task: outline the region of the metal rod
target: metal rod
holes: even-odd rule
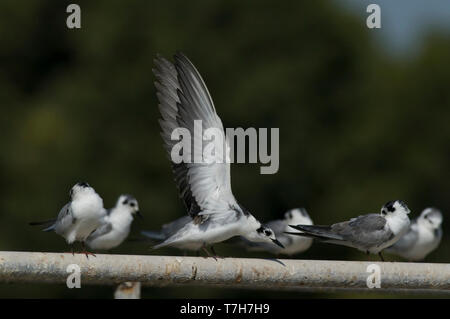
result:
[[[145,286],[165,286],[194,285],[237,288],[322,291],[371,291],[375,292],[392,291],[426,293],[450,293],[450,264],[425,263],[377,262],[279,259],[231,258],[218,259],[199,257],[115,255],[99,254],[95,257],[76,254],[25,252],[0,252],[0,282],[57,283],[65,283],[73,270],[69,265],[74,264],[78,266],[81,272],[80,285],[115,285],[125,282],[140,282]],[[371,264],[377,264],[380,268],[380,288],[369,289],[367,285],[368,278],[371,274]]]

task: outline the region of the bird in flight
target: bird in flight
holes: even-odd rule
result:
[[[272,229],[263,225],[252,214],[236,201],[231,189],[230,166],[229,154],[230,150],[229,142],[226,138],[222,122],[218,115],[208,90],[200,74],[188,58],[183,53],[177,53],[174,57],[174,64],[159,56],[154,60],[155,66],[153,72],[157,80],[155,85],[159,102],[159,110],[162,117],[159,121],[162,130],[161,135],[163,139],[165,148],[170,156],[174,147],[178,141],[171,138],[172,134],[181,128],[187,129],[190,133],[191,145],[203,147],[206,142],[194,132],[195,121],[201,121],[202,129],[206,130],[212,128],[222,133],[225,146],[223,152],[217,151],[201,161],[183,161],[176,163],[171,156],[172,169],[180,196],[190,217],[190,221],[154,248],[185,245],[205,250],[209,254],[207,246],[211,247],[211,251],[216,255],[212,245],[223,241],[235,236],[242,236],[251,241],[271,243],[282,246]],[[189,157],[191,149],[183,149],[184,155]]]

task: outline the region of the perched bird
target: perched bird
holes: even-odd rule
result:
[[[310,238],[286,234],[290,230],[289,225],[295,225],[299,224],[306,225],[314,225],[305,208],[297,208],[287,211],[284,215],[284,219],[276,220],[267,223],[266,225],[272,229],[279,241],[283,244],[284,248],[265,243],[258,243],[249,241],[241,236],[230,239],[227,243],[231,243],[240,246],[244,247],[249,251],[266,251],[275,254],[279,254],[292,255],[303,252],[310,248],[313,240]]]
[[[83,182],[79,182],[72,187],[70,191],[70,201],[60,211],[56,219],[40,222],[33,222],[29,225],[50,225],[42,231],[53,231],[65,238],[66,242],[71,245],[76,241],[80,241],[86,255],[91,254],[85,250],[85,241],[92,232],[101,225],[102,218],[106,215],[106,211],[103,207],[103,200],[88,183]]]
[[[162,130],[161,134],[167,153],[171,154],[178,141],[171,138],[172,133],[180,132],[180,128],[188,130],[191,143],[194,147],[194,160],[190,148],[183,149],[183,157],[190,160],[177,162],[171,157],[172,168],[180,196],[184,203],[191,220],[163,242],[154,247],[189,245],[198,249],[202,248],[207,252],[206,246],[210,246],[214,254],[213,244],[224,241],[231,237],[240,235],[251,241],[273,243],[282,246],[271,229],[262,225],[253,215],[237,202],[232,193],[230,175],[230,149],[229,142],[226,138],[221,119],[217,114],[212,100],[204,81],[192,63],[181,52],[174,56],[174,64],[159,56],[154,61],[156,66],[153,70],[157,80],[155,85],[159,102],[159,109],[162,117],[159,122]],[[222,134],[223,141],[215,141],[217,145],[225,144],[225,150],[215,149],[214,155],[201,153],[206,141],[202,140],[203,134],[196,134],[198,122],[201,129],[206,130],[211,129]],[[206,155],[201,161],[195,160],[196,148],[200,148],[200,154]]]
[[[135,214],[141,217],[137,200],[130,195],[121,195],[118,199],[116,205],[112,208],[108,210],[106,215],[102,220],[102,225],[92,232],[86,240],[88,247],[95,250],[108,250],[117,247],[126,239],[129,234],[132,222]]]
[[[442,230],[441,226],[443,219],[442,212],[435,208],[427,208],[422,211],[420,216],[411,222],[408,232],[393,245],[385,250],[386,252],[398,255],[410,261],[419,261],[425,259],[426,256],[438,247],[442,237]]]
[[[304,233],[295,233],[289,232],[289,234],[310,237],[323,242],[341,245],[356,248],[367,253],[378,254],[382,260],[384,260],[381,251],[398,241],[408,230],[410,223],[408,215],[411,212],[404,202],[400,200],[387,202],[382,208],[380,214],[369,214],[360,216],[344,222],[334,224],[330,226],[289,225],[293,228],[301,231]]]

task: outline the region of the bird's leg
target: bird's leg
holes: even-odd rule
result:
[[[84,253],[86,256],[86,258],[90,258],[87,256],[91,255],[95,257],[97,256],[93,253],[86,250],[88,249],[86,249],[84,241],[81,242],[83,251],[81,252]]]
[[[202,249],[207,253],[208,257],[213,257],[216,261],[217,259],[216,257],[211,255],[206,246],[206,244],[203,244]]]
[[[378,253],[378,254],[382,261],[384,262],[384,259],[381,252]]]
[[[203,251],[206,252],[207,256],[210,257],[212,256],[210,254],[206,247],[206,245],[203,245],[202,248]],[[206,258],[208,257],[203,257]]]
[[[70,251],[68,252],[64,252],[67,253],[71,253],[74,257],[75,253],[74,248],[74,243],[70,244],[69,243]]]
[[[213,246],[211,244],[210,248],[213,254],[213,258],[217,261],[218,256],[219,257],[216,253]]]
[[[368,257],[368,261],[372,260],[371,259],[370,256],[370,252],[368,251],[366,251],[366,253]]]

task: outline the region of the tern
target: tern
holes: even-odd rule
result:
[[[56,219],[53,219],[42,222],[33,222],[29,225],[50,225],[46,228],[42,230],[48,232],[53,231],[65,238],[66,242],[71,245],[76,241],[81,242],[85,255],[92,254],[86,251],[85,246],[85,241],[92,232],[100,226],[105,215],[106,211],[103,206],[103,200],[88,183],[83,182],[79,182],[72,187],[70,191],[70,200],[60,211]]]
[[[132,195],[121,195],[118,199],[114,207],[108,210],[106,215],[102,220],[102,225],[92,232],[86,240],[86,243],[88,247],[94,250],[108,250],[118,246],[128,237],[133,220],[135,215],[141,216],[139,210],[138,202]]]
[[[295,225],[299,224],[306,225],[313,225],[313,223],[305,208],[295,208],[286,212],[283,219],[275,220],[268,222],[266,225],[272,229],[280,242],[282,243],[285,248],[283,248],[269,244],[251,242],[242,237],[235,237],[226,242],[241,246],[245,248],[249,251],[266,251],[277,255],[280,254],[289,255],[289,256],[303,252],[309,249],[312,244],[313,239],[311,238],[286,234],[290,229],[290,225],[294,224]]]
[[[433,208],[425,208],[419,217],[412,221],[408,232],[402,237],[392,246],[386,249],[386,252],[398,255],[410,261],[419,261],[425,259],[425,257],[439,246],[443,233],[441,225],[443,220],[443,216],[440,210]]]
[[[179,193],[187,211],[190,221],[154,248],[188,245],[198,249],[202,248],[208,253],[207,246],[211,247],[211,251],[215,254],[213,244],[224,241],[234,236],[242,236],[251,241],[273,243],[282,247],[273,230],[262,225],[250,212],[237,202],[231,190],[229,143],[225,136],[222,122],[218,115],[208,90],[200,74],[187,57],[181,53],[177,53],[174,57],[174,64],[159,56],[154,60],[155,66],[153,72],[157,80],[155,85],[159,102],[159,110],[162,117],[159,122],[162,130],[161,135],[169,157],[178,141],[172,139],[172,135],[182,128],[189,131],[192,145],[203,145],[204,141],[194,131],[195,122],[201,121],[202,128],[206,130],[211,128],[222,133],[226,145],[224,153],[218,151],[201,161],[183,161],[176,163],[171,156],[172,168]],[[187,153],[182,155],[189,157],[190,150],[182,149]]]
[[[323,242],[347,246],[355,248],[367,253],[378,254],[383,262],[384,260],[381,251],[397,242],[408,230],[410,223],[408,215],[411,212],[404,202],[400,200],[387,202],[382,208],[380,214],[372,214],[362,215],[347,221],[334,224],[330,226],[289,225],[293,228],[301,231],[304,233],[297,233],[289,232],[289,234],[310,237]]]

